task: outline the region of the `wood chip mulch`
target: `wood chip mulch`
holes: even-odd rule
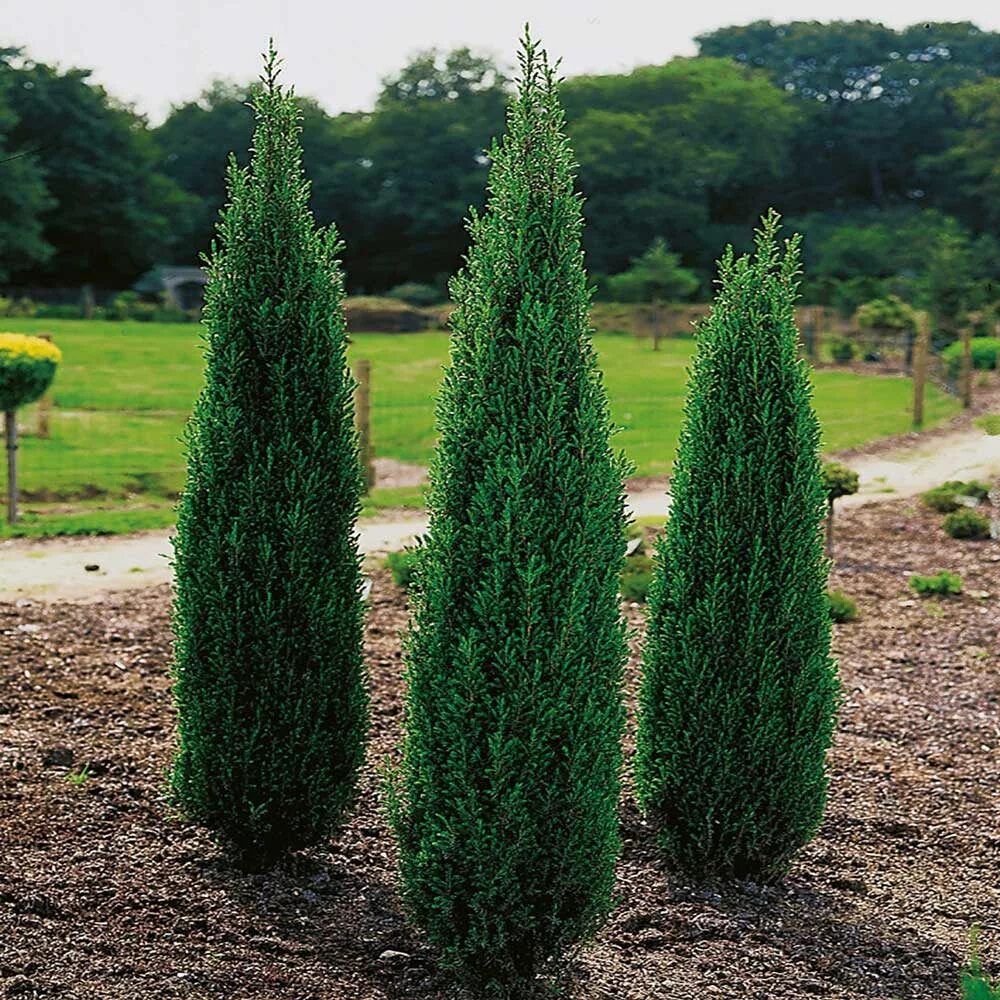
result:
[[[401,715],[400,633],[407,619],[404,597],[383,571],[376,571],[367,638],[373,700],[372,746],[358,810],[340,839],[261,875],[238,872],[204,832],[185,823],[164,802],[164,777],[171,755],[169,592],[165,587],[105,597],[97,603],[0,603],[0,997],[155,1000],[442,1000],[463,995],[435,967],[433,955],[404,921],[396,887],[392,842],[380,811],[375,769],[397,745]],[[940,530],[941,517],[902,500],[846,511],[837,522],[837,564],[832,583],[859,600],[861,620],[834,629],[846,696],[833,755],[831,801],[821,832],[781,885],[685,885],[669,877],[628,795],[622,806],[624,851],[619,868],[619,906],[599,936],[574,959],[569,996],[605,1000],[803,1000],[807,998],[933,1000],[955,998],[970,925],[983,924],[984,962],[1000,972],[1000,543],[953,541]],[[958,598],[918,599],[907,588],[909,574],[959,571],[966,589]],[[633,624],[641,626],[642,609],[628,608]]]

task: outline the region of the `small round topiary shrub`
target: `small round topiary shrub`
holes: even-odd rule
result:
[[[43,338],[14,333],[0,333],[0,410],[4,415],[4,431],[7,451],[8,521],[13,525],[17,520],[18,493],[16,472],[17,430],[16,411],[41,397],[51,384],[61,357],[59,349]]]
[[[917,574],[910,576],[909,587],[920,596],[933,595],[941,595],[945,596],[961,594],[963,589],[963,583],[961,575],[942,570],[936,574],[925,576]]]
[[[970,509],[960,509],[949,514],[944,520],[943,527],[949,536],[956,539],[971,540],[982,540],[990,538],[990,522],[988,518]]]
[[[47,340],[37,337],[14,333],[0,333],[0,410],[10,412],[37,400],[50,386],[62,356],[60,350]]]
[[[826,541],[826,554],[832,558],[833,550],[834,501],[841,497],[856,494],[859,488],[859,477],[857,472],[842,463],[834,462],[824,462],[822,468],[822,479],[827,498]]]

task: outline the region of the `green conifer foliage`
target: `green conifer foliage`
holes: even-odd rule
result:
[[[668,861],[688,874],[774,879],[784,873],[794,853],[814,835],[823,814],[827,787],[826,754],[831,741],[838,693],[825,594],[827,571],[821,532],[827,502],[818,454],[819,436],[806,365],[798,359],[793,307],[797,292],[799,238],[778,244],[779,218],[772,210],[757,233],[755,253],[736,259],[730,246],[720,262],[720,287],[711,314],[701,328],[688,390],[686,416],[672,481],[673,503],[651,587],[637,745],[637,789],[642,807],[657,825]]]
[[[171,780],[177,799],[189,816],[213,828],[252,865],[267,864],[283,852],[311,844],[330,832],[350,805],[362,756],[367,714],[361,647],[363,616],[355,526],[360,500],[360,478],[352,411],[353,382],[346,364],[339,239],[334,229],[317,231],[308,207],[309,186],[302,171],[299,116],[292,96],[277,83],[278,63],[272,48],[254,105],[256,120],[251,160],[244,170],[231,161],[228,172],[229,202],[222,214],[210,262],[205,308],[206,380],[188,429],[188,483],[180,504],[175,553],[176,698],[180,745]]]
[[[471,247],[465,267],[453,281],[452,357],[438,403],[439,444],[432,470],[429,533],[417,576],[414,628],[408,640],[408,697],[404,762],[393,804],[406,904],[448,964],[491,995],[528,996],[536,972],[599,926],[610,907],[614,863],[619,847],[617,808],[623,716],[621,684],[626,645],[617,592],[624,551],[624,460],[609,449],[610,417],[589,333],[587,285],[580,244],[582,219],[554,70],[526,34],[520,57],[519,91],[509,110],[506,136],[493,146],[487,209],[470,221]]]

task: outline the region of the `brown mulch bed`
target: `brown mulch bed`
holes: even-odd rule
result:
[[[940,530],[940,517],[896,501],[846,512],[838,523],[838,563],[833,582],[860,601],[861,621],[835,628],[846,698],[834,752],[831,803],[821,832],[782,885],[683,885],[663,871],[649,834],[629,800],[623,807],[624,852],[619,869],[619,907],[598,937],[575,961],[571,996],[623,1000],[710,998],[797,1000],[812,998],[935,1000],[955,997],[970,924],[983,923],[986,965],[1000,962],[1000,545],[951,541]],[[359,808],[340,840],[264,874],[239,873],[203,832],[188,825],[166,806],[162,789],[171,751],[169,592],[161,588],[106,597],[97,604],[0,604],[0,996],[24,998],[247,1000],[430,1000],[458,996],[402,915],[395,883],[392,844],[378,807],[374,769],[366,771]],[[376,573],[367,640],[373,691],[373,766],[397,743],[401,712],[399,633],[406,621],[405,600],[383,572]],[[967,593],[953,599],[919,600],[907,591],[908,574],[945,568],[962,573]],[[642,610],[628,609],[638,626]]]

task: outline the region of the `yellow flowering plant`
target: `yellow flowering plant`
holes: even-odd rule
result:
[[[18,495],[16,469],[17,435],[16,410],[42,396],[51,384],[62,355],[58,348],[44,338],[14,333],[0,333],[0,410],[4,415],[4,433],[7,456],[7,503],[9,523],[14,524],[17,520]]]
[[[14,333],[0,333],[0,410],[7,412],[13,411],[39,398],[51,384],[62,355],[59,349],[43,338]]]

